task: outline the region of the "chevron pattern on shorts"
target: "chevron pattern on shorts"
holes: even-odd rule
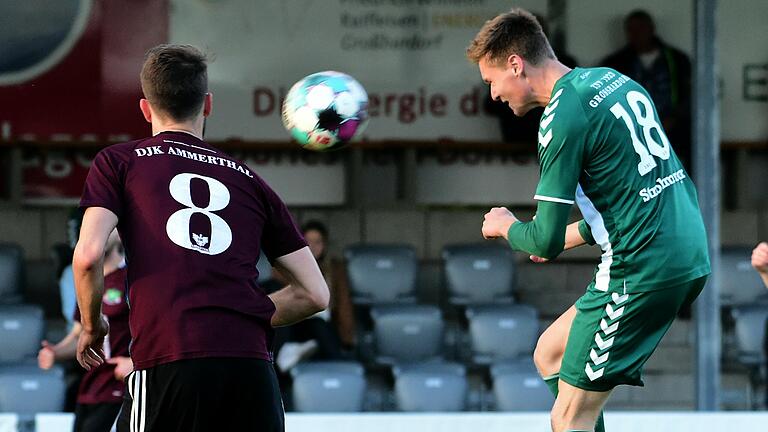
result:
[[[621,295],[612,292],[611,301],[605,305],[605,316],[600,321],[600,328],[595,334],[594,339],[597,349],[593,348],[589,351],[591,361],[587,361],[584,370],[591,382],[603,377],[610,355],[610,350],[614,343],[615,338],[614,333],[618,330],[621,319],[625,311],[625,303],[630,299],[628,294]]]

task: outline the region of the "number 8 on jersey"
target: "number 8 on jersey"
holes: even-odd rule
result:
[[[169,190],[172,197],[181,204],[187,207],[177,211],[170,216],[166,225],[166,232],[171,241],[181,247],[199,252],[208,255],[217,255],[227,250],[232,242],[232,232],[226,221],[214,212],[219,211],[227,207],[230,201],[230,192],[223,183],[213,178],[189,173],[177,174],[170,182]],[[200,179],[207,184],[210,198],[207,206],[203,208],[194,204],[191,193],[191,183],[193,179]],[[198,233],[192,230],[192,217],[196,214],[203,214],[210,222],[210,235],[206,236],[204,232]]]

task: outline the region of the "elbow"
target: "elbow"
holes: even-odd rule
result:
[[[95,247],[88,247],[84,245],[78,244],[75,249],[73,256],[72,268],[75,273],[86,273],[94,271],[100,267],[104,252]]]
[[[314,308],[316,313],[326,310],[329,306],[330,300],[330,294],[329,289],[326,283],[322,283],[322,285],[313,290],[310,294],[310,301]]]
[[[559,254],[563,252],[564,248],[564,241],[562,240],[549,239],[548,241],[542,243],[537,245],[538,250],[534,252],[534,255],[544,258],[548,260],[552,260],[556,258]]]

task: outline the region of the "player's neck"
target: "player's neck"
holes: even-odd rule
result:
[[[162,132],[182,132],[190,134],[201,140],[203,139],[203,123],[202,119],[203,118],[185,122],[179,122],[170,120],[158,119],[153,118],[152,125],[152,134],[154,136]]]
[[[564,65],[557,60],[547,60],[538,70],[536,76],[533,80],[533,84],[534,96],[538,105],[545,106],[549,103],[553,89],[558,80],[572,70],[572,69]]]

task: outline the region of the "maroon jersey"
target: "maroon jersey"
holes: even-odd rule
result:
[[[104,342],[104,350],[107,358],[118,357],[128,357],[131,338],[129,327],[129,309],[125,299],[126,269],[119,269],[105,276],[102,312],[107,318],[110,326],[108,334]],[[78,390],[77,403],[83,404],[114,403],[122,402],[123,393],[125,386],[123,381],[116,379],[114,375],[115,365],[105,363],[85,373]],[[76,305],[74,320],[79,322],[81,318],[79,310]]]
[[[245,357],[271,360],[269,349],[273,332],[270,322],[276,307],[255,281],[258,275],[256,265],[262,249],[270,261],[305,247],[306,243],[283,202],[269,186],[241,162],[189,134],[178,132],[163,132],[151,138],[110,146],[96,156],[89,172],[81,201],[81,207],[104,207],[118,215],[118,229],[125,248],[128,265],[128,292],[132,340],[131,353],[135,369],[139,370],[182,359],[210,357]]]

